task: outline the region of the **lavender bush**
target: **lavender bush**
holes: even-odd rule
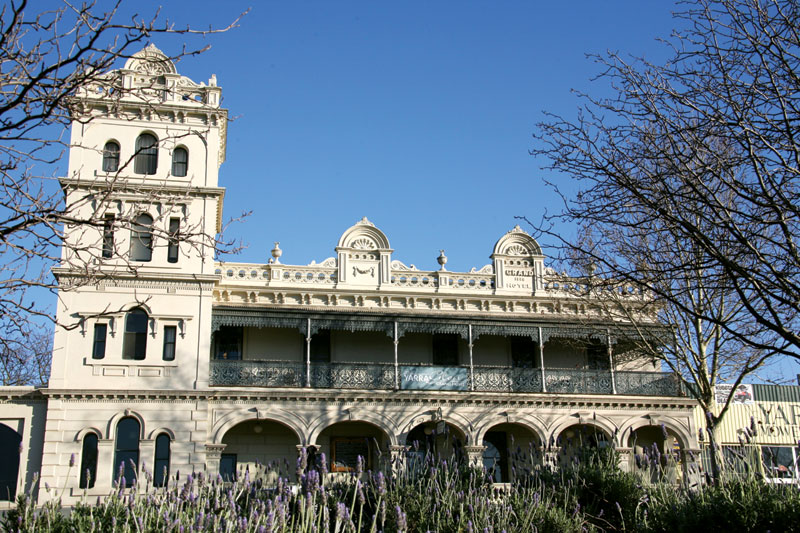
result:
[[[2,518],[2,530],[12,532],[239,532],[368,533],[387,532],[483,532],[681,531],[714,530],[747,531],[800,531],[800,494],[795,487],[769,486],[754,477],[700,490],[684,490],[664,481],[652,482],[652,476],[619,471],[617,453],[612,449],[581,448],[572,455],[546,459],[535,449],[517,449],[509,452],[513,482],[496,486],[485,470],[469,467],[458,457],[443,459],[428,455],[420,462],[389,465],[383,471],[361,472],[361,465],[349,475],[329,476],[324,454],[317,455],[316,464],[309,465],[306,456],[298,460],[298,483],[289,484],[286,467],[273,464],[242,471],[233,483],[199,473],[171,476],[166,487],[152,487],[152,475],[142,468],[142,476],[128,489],[122,479],[111,495],[91,501],[86,499],[70,509],[62,508],[59,489],[51,488],[49,501],[37,507],[29,494],[20,495],[16,507]],[[668,467],[668,460],[646,458],[655,473]]]

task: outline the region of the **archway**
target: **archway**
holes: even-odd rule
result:
[[[220,473],[224,479],[230,480],[248,471],[251,479],[261,477],[265,483],[271,484],[277,481],[278,476],[296,481],[296,466],[297,448],[300,443],[298,435],[289,427],[281,423],[265,419],[244,421],[230,428],[221,439],[226,446],[220,458]]]
[[[18,480],[20,457],[20,445],[23,437],[16,431],[3,424],[0,424],[0,455],[3,459],[0,463],[0,500],[11,501],[15,501]]]
[[[562,464],[572,463],[585,457],[593,454],[600,450],[608,448],[611,444],[611,436],[599,427],[589,424],[573,424],[562,430],[556,439],[556,444],[560,449],[560,460]]]
[[[634,471],[641,473],[644,478],[653,482],[667,480],[674,483],[683,478],[684,466],[684,459],[683,446],[679,437],[671,430],[664,426],[646,425],[631,431],[627,443],[632,452],[631,460]]]
[[[408,448],[408,466],[413,469],[418,469],[426,459],[437,462],[444,460],[461,462],[464,458],[463,448],[466,441],[465,435],[454,425],[442,420],[438,421],[427,421],[417,425],[408,432],[405,443]]]
[[[333,473],[343,473],[359,471],[378,470],[384,466],[382,459],[388,458],[388,451],[391,441],[385,431],[376,425],[365,421],[340,421],[332,424],[321,431],[315,440],[315,454],[324,453],[327,460],[329,471]]]
[[[483,466],[494,482],[499,483],[510,482],[516,477],[542,463],[541,443],[535,432],[522,424],[512,423],[502,423],[490,427],[484,434],[482,443],[485,448],[483,455]]]

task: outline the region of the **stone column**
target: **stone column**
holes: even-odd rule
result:
[[[408,446],[404,445],[389,445],[389,452],[390,462],[387,470],[396,475],[406,469]]]
[[[209,477],[219,475],[221,456],[227,445],[225,444],[205,444],[205,453],[206,457],[205,464],[206,473]]]
[[[478,468],[482,468],[483,464],[483,454],[486,449],[486,446],[479,446],[471,445],[469,446],[464,446],[464,451],[466,455],[468,462],[469,466]]]
[[[547,450],[543,451],[543,456],[544,466],[557,467],[559,464],[559,455],[562,449],[558,446],[550,446]]]
[[[632,448],[623,447],[619,447],[615,450],[619,453],[618,465],[619,469],[624,472],[630,472],[634,470],[634,468],[632,464],[633,452]]]

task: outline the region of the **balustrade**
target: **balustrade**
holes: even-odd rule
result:
[[[234,386],[276,388],[301,388],[306,386],[306,364],[302,362],[255,360],[212,360],[210,366],[210,385],[215,386]],[[330,389],[394,390],[395,386],[395,368],[393,364],[379,363],[336,362],[332,363],[311,363],[309,381],[312,388]],[[539,393],[544,391],[541,369],[475,365],[472,370],[472,387],[474,392],[519,393]],[[547,394],[613,394],[612,372],[605,370],[561,369],[547,368],[543,371]],[[639,372],[615,371],[616,394],[675,397],[686,396],[681,383],[673,374],[657,372]]]

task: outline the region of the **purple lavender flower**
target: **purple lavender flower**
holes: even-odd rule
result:
[[[402,510],[399,505],[395,508],[397,519],[397,533],[403,533],[407,531],[407,521],[406,514]]]

